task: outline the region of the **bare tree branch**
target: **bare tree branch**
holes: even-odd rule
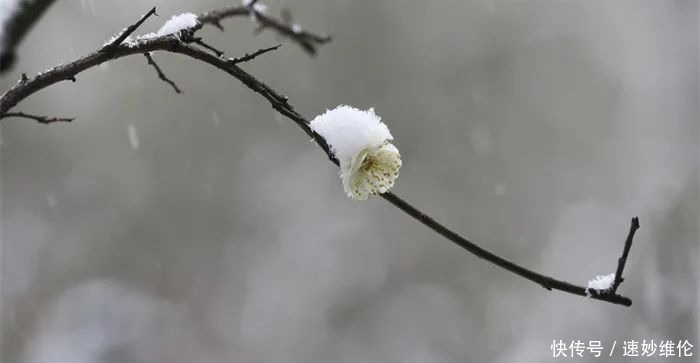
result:
[[[219,9],[209,11],[199,14],[197,20],[202,24],[209,24],[214,26],[218,28],[223,31],[224,29],[221,23],[222,20],[230,17],[247,16],[249,15],[249,11],[246,7],[238,5],[231,5],[226,7]]]
[[[183,93],[172,80],[171,80],[163,73],[161,69],[158,65],[153,59],[150,53],[148,52],[144,53],[144,55],[147,59],[148,64],[153,66],[156,71],[159,78],[165,82],[171,85],[175,92],[179,94]]]
[[[107,61],[135,54],[144,54],[157,50],[181,54],[208,64],[225,72],[245,84],[248,88],[264,97],[274,109],[293,121],[323,149],[327,156],[334,164],[338,165],[338,161],[334,156],[325,140],[310,128],[308,120],[298,113],[285,97],[239,67],[236,63],[251,59],[258,55],[277,48],[262,49],[252,54],[241,57],[238,62],[218,56],[188,44],[186,39],[182,40],[174,36],[164,36],[138,40],[113,47],[106,46],[73,62],[56,67],[31,79],[23,79],[0,97],[0,118],[12,116],[9,110],[22,100],[34,93],[55,83],[68,79],[73,79],[76,74]],[[531,271],[491,252],[470,241],[448,228],[399,197],[389,191],[381,195],[384,199],[437,233],[471,253],[500,267],[536,283],[549,290],[557,290],[629,307],[632,303],[629,298],[616,294],[616,288],[603,292],[590,291],[589,289]],[[617,287],[622,280],[621,274],[631,245],[634,232],[638,227],[638,219],[635,218],[618,265]],[[209,15],[209,22],[214,24],[224,17]]]
[[[127,45],[123,42],[131,34],[147,19],[156,13],[155,6],[135,23],[127,27],[100,49],[73,62],[53,68],[34,77],[31,81],[27,80],[20,82],[0,96],[0,116],[6,112],[29,95],[60,81],[67,80],[75,81],[75,75],[87,69],[108,61],[134,54],[141,54],[158,50],[166,50],[170,47],[177,47],[181,42],[177,37],[168,35],[135,40]],[[198,15],[199,25],[190,30],[189,41],[195,41],[194,33],[200,29],[205,24],[216,25],[224,19],[237,16],[249,15],[248,9],[243,6],[229,6],[218,10],[208,11]],[[330,41],[330,37],[325,37],[313,35],[316,39],[324,39],[320,44]]]
[[[211,51],[215,54],[220,57],[224,55],[224,52],[206,43],[201,39],[203,38],[194,38],[193,37],[192,42],[201,46]]]
[[[317,53],[316,46],[324,44],[331,41],[333,37],[326,35],[317,35],[306,31],[302,29],[297,29],[292,25],[285,24],[276,19],[266,15],[258,13],[257,16],[262,28],[270,28],[275,30],[279,33],[290,38],[296,42],[311,55],[315,55]]]
[[[142,16],[140,20],[133,24],[125,28],[108,44],[105,47],[109,49],[113,48],[123,43],[125,39],[129,36],[152,15],[156,15],[156,7],[154,6],[149,12]]]
[[[635,233],[640,227],[639,221],[638,217],[632,218],[630,228],[624,246],[622,255],[619,259],[614,281],[610,290],[610,292],[614,294],[617,290],[617,289],[624,280],[622,275]]]
[[[319,35],[296,28],[292,25],[268,15],[268,14],[255,10],[255,6],[251,3],[248,7],[240,5],[236,6],[229,6],[222,9],[203,13],[198,16],[198,20],[203,24],[209,24],[223,30],[221,23],[222,20],[229,17],[244,16],[250,16],[259,23],[261,29],[269,28],[291,39],[301,46],[305,51],[311,55],[315,55],[317,52],[316,47],[332,41],[332,37],[325,35]]]
[[[24,37],[55,0],[24,0],[19,2],[18,7],[3,24],[0,24],[3,28],[0,32],[2,39],[0,39],[0,74],[10,69],[16,60],[15,50]]]
[[[260,49],[252,53],[247,53],[244,55],[240,57],[232,58],[230,58],[227,60],[233,64],[236,64],[250,61],[261,55],[266,53],[277,49],[281,47],[281,43],[277,45],[272,47]]]
[[[22,118],[32,119],[40,123],[44,124],[48,124],[56,122],[72,122],[75,118],[62,118],[43,116],[34,115],[28,114],[21,112],[8,112],[0,115],[0,119],[13,117]]]
[[[629,298],[616,294],[615,291],[607,293],[599,293],[595,290],[573,284],[540,274],[525,268],[514,263],[493,253],[488,251],[449,229],[392,193],[384,193],[382,197],[403,211],[444,237],[455,243],[459,246],[475,255],[531,281],[535,282],[548,290],[557,290],[581,296],[587,296],[599,300],[626,306],[631,306],[632,302]]]

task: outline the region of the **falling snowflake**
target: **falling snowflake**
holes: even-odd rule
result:
[[[129,140],[132,148],[136,151],[139,147],[139,140],[137,128],[133,125],[128,125],[127,129],[128,133]]]

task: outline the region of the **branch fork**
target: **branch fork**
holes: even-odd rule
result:
[[[632,244],[635,233],[640,228],[639,217],[635,217],[631,220],[629,232],[625,241],[622,254],[618,261],[618,263],[613,282],[609,288],[605,290],[598,290],[591,288],[587,288],[587,293],[591,296],[615,296],[619,287],[624,280],[623,276],[622,276],[625,266]]]

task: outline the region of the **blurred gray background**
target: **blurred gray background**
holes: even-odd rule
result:
[[[631,309],[544,289],[468,254],[378,198],[362,203],[345,199],[336,169],[294,124],[275,113],[261,97],[212,67],[172,53],[153,54],[163,69],[186,93],[178,95],[158,78],[143,56],[132,56],[90,70],[25,100],[15,110],[78,118],[71,124],[40,125],[27,119],[2,120],[2,362],[537,362],[552,359],[552,340],[600,340],[608,353],[614,341],[618,345],[610,361],[637,361],[621,355],[623,340],[689,340],[698,357],[698,232],[700,196],[698,189],[698,1],[453,1],[291,0],[264,2],[275,15],[286,5],[303,28],[335,37],[311,59],[300,48],[268,31],[254,36],[255,25],[245,17],[225,21],[226,33],[208,27],[199,34],[231,56],[283,42],[283,47],[243,67],[287,96],[300,112],[310,118],[341,103],[375,109],[391,129],[405,162],[394,191],[431,215],[489,249],[543,273],[582,285],[595,275],[613,272],[632,216],[639,215],[642,225],[632,249],[621,292],[634,300]],[[14,71],[0,80],[3,91],[15,83],[21,72],[35,73],[93,51],[120,28],[135,21],[153,5],[152,1],[58,0],[22,44]],[[199,12],[232,3],[224,0],[155,1],[160,17],[150,19],[139,32],[155,31],[169,16],[187,11]],[[128,137],[131,124],[138,137],[138,146]],[[595,361],[589,353],[578,361]]]

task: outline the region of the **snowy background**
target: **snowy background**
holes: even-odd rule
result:
[[[620,355],[622,340],[690,340],[698,357],[699,250],[698,131],[698,1],[512,1],[286,0],[296,21],[309,30],[331,33],[336,39],[311,59],[294,44],[268,32],[253,36],[254,25],[246,18],[227,20],[225,34],[211,27],[201,31],[207,41],[234,56],[283,41],[283,47],[243,67],[287,96],[307,118],[342,103],[376,110],[390,128],[405,163],[393,191],[483,246],[543,273],[580,284],[614,270],[632,215],[642,220],[620,292],[634,301],[631,309],[546,290],[464,252],[380,199],[361,202],[346,200],[335,168],[302,132],[241,83],[204,64],[173,54],[153,54],[163,69],[186,93],[178,95],[158,78],[143,56],[132,56],[77,75],[77,83],[64,82],[27,99],[16,110],[55,116],[76,116],[73,124],[40,125],[27,119],[2,120],[2,306],[2,362],[46,363],[131,362],[538,362],[552,359],[551,340],[600,340],[606,348],[618,341],[612,362],[637,361]],[[120,28],[135,21],[154,4],[148,1],[58,0],[20,47],[18,66],[0,81],[3,91],[15,83],[22,71],[32,74],[94,50]],[[230,3],[222,0],[158,0],[158,13],[139,32],[156,31],[169,16],[187,11],[198,12]],[[267,1],[272,12],[281,10],[282,1]]]

